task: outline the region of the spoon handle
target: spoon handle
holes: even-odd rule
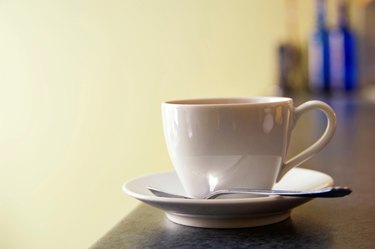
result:
[[[341,187],[335,186],[337,187],[329,187],[321,189],[308,191],[300,191],[278,190],[259,190],[240,188],[236,188],[228,190],[220,190],[213,192],[205,198],[210,199],[214,199],[220,195],[233,194],[251,194],[268,195],[272,195],[301,197],[318,198],[316,197],[325,198],[329,198],[342,197],[348,195],[353,191],[347,187]]]

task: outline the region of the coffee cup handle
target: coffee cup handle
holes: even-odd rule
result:
[[[312,101],[308,101],[295,108],[294,115],[294,124],[297,122],[301,115],[308,111],[316,109],[321,110],[325,115],[327,119],[327,125],[325,131],[317,141],[311,145],[306,149],[290,159],[283,164],[278,175],[277,182],[291,169],[300,165],[309,159],[324,148],[328,143],[333,136],[336,128],[336,115],[332,108],[324,102],[314,100]]]

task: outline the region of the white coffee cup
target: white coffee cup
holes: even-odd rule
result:
[[[336,123],[336,115],[330,106],[320,101],[308,101],[295,108],[292,99],[281,97],[247,97],[243,98],[197,99],[169,101],[162,103],[163,126],[165,138],[170,158],[187,195],[191,197],[200,198],[212,191],[230,188],[243,188],[270,189],[291,169],[301,164],[325,147],[334,134]],[[285,159],[292,131],[298,118],[305,112],[314,109],[322,110],[327,118],[327,126],[322,136],[309,147],[289,160]]]

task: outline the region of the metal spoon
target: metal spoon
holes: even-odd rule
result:
[[[317,198],[315,197],[329,198],[342,197],[350,194],[353,191],[347,187],[341,187],[337,186],[335,187],[328,187],[316,190],[300,191],[278,190],[249,189],[244,188],[240,188],[226,189],[214,191],[208,194],[200,199],[214,199],[219,196],[223,195],[234,194],[246,194],[269,195],[287,196],[296,197],[302,197]],[[194,199],[189,197],[170,193],[161,190],[154,187],[149,186],[148,189],[150,191],[156,196],[161,197],[173,198]]]

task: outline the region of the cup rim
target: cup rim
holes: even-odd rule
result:
[[[255,105],[261,105],[275,103],[279,103],[292,102],[292,99],[288,97],[270,96],[249,96],[247,97],[231,97],[209,98],[198,98],[186,99],[174,100],[164,101],[161,105],[168,105],[189,106],[232,106]]]

